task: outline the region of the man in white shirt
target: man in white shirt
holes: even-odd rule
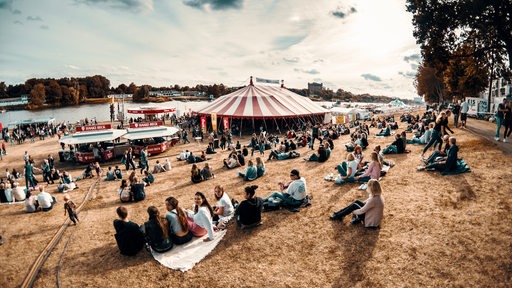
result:
[[[461,118],[460,116],[461,124],[461,128],[466,128],[467,115],[469,108],[469,104],[465,98],[464,100],[461,104]]]
[[[302,204],[307,195],[306,180],[300,176],[299,170],[293,169],[290,173],[290,177],[292,181],[287,184],[279,183],[281,192],[275,192],[270,195],[263,200],[268,201],[270,197],[274,198],[278,198],[282,200],[281,205],[288,206],[296,207]]]
[[[56,202],[56,201],[55,197],[52,197],[48,192],[44,191],[44,187],[40,185],[39,189],[40,191],[37,198],[39,204],[42,209],[42,211],[45,211],[46,212],[51,210]]]

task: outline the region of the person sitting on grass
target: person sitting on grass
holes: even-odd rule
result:
[[[257,177],[262,177],[265,173],[265,164],[261,158],[262,157],[256,157]]]
[[[379,133],[376,134],[377,137],[386,137],[391,135],[391,129],[390,125],[387,125],[386,127],[382,129]],[[385,123],[384,121],[383,123]]]
[[[72,177],[67,171],[63,171],[62,173],[62,177],[61,178],[60,183],[58,186],[58,191],[61,192],[65,193],[77,188],[76,184],[73,181]]]
[[[111,166],[109,166],[107,170],[105,179],[103,180],[108,181],[114,181],[116,178]]]
[[[214,196],[217,201],[216,206],[212,207],[213,213],[212,223],[216,225],[218,228],[223,229],[226,227],[228,222],[232,219],[234,212],[234,208],[232,202],[230,198],[221,185],[216,185],[214,188]]]
[[[447,156],[447,152],[450,147],[449,135],[445,135],[443,136],[444,148],[441,150],[434,150],[428,158],[423,158],[425,157],[421,156],[422,160],[425,165],[431,164],[437,161],[445,160],[446,156]]]
[[[202,240],[205,242],[214,240],[214,228],[212,222],[213,215],[213,210],[206,198],[202,192],[196,192],[194,197],[194,201],[195,205],[194,206],[193,211],[187,211],[189,216],[194,219],[194,223],[207,230],[208,237]]]
[[[384,200],[381,195],[382,193],[382,189],[378,180],[372,179],[368,181],[367,191],[369,194],[369,198],[365,201],[356,200],[346,207],[334,213],[330,218],[332,220],[341,220],[351,213],[355,214],[352,220],[352,224],[356,224],[362,221],[366,228],[375,229],[379,229],[383,215],[384,207]]]
[[[37,200],[42,210],[42,211],[46,212],[50,211],[57,202],[56,199],[47,192],[44,190],[44,186],[39,186],[39,191],[40,191],[37,197]]]
[[[147,210],[150,219],[141,226],[142,231],[144,234],[146,241],[155,252],[162,253],[168,251],[173,248],[173,242],[169,238],[169,229],[168,222],[166,218],[160,216],[159,210],[154,206],[150,206]]]
[[[121,202],[131,202],[133,198],[132,191],[131,193],[131,188],[128,184],[126,179],[122,179],[120,186],[118,189],[118,192],[120,199]]]
[[[119,167],[120,166],[116,165],[114,171],[115,180],[122,180],[123,176],[122,171]]]
[[[205,165],[202,170],[201,168],[200,174],[203,180],[209,180],[215,178],[215,176],[213,172],[208,163],[205,163]]]
[[[29,194],[25,201],[26,212],[29,213],[37,212],[37,211],[41,210],[37,199],[37,195],[34,195],[34,191],[29,191],[28,194]],[[4,185],[3,183],[0,185]]]
[[[155,165],[154,163],[153,171],[152,173],[154,174],[164,172],[166,171],[162,164],[161,164],[159,160],[156,160]]]
[[[135,255],[143,248],[144,244],[144,236],[138,224],[135,223],[128,220],[128,212],[127,208],[123,206],[119,206],[116,210],[119,219],[114,220],[113,224],[116,232],[115,237],[120,253],[124,255],[131,256]]]
[[[359,176],[354,177],[355,180],[361,182],[367,182],[371,179],[376,179],[377,181],[380,177],[381,173],[382,165],[379,159],[377,152],[373,151],[370,155],[371,162],[368,164],[367,168],[363,174]]]
[[[407,140],[407,144],[426,144],[429,142],[432,135],[434,124],[432,123],[429,124],[429,129],[425,131],[426,132],[419,136],[417,135],[415,135],[415,137],[409,140]]]
[[[456,137],[449,137],[450,146],[447,152],[447,158],[433,163],[425,166],[418,166],[417,169],[419,171],[424,170],[433,171],[437,170],[443,172],[447,172],[452,171],[457,169],[458,151],[460,150],[456,144]]]
[[[355,181],[354,177],[357,171],[358,163],[353,154],[347,154],[346,159],[346,161],[344,161],[340,164],[336,166],[336,168],[339,172],[338,176],[334,179],[334,183],[339,185],[343,184],[347,182],[353,182]]]
[[[154,183],[155,180],[153,174],[149,172],[147,171],[149,170],[145,170],[143,171],[144,175],[144,178],[143,176],[142,181],[147,185],[145,186],[149,186]]]
[[[137,176],[136,175],[133,179],[132,184],[130,185],[131,193],[132,197],[133,195],[132,201],[139,202],[137,201],[141,201],[145,199],[145,188],[144,190],[145,185],[144,182],[140,183],[139,184],[139,180]]]
[[[230,159],[224,159],[223,162],[225,167],[229,169],[234,169],[232,168],[240,167],[241,166],[238,160],[237,154],[233,154],[228,158]]]
[[[171,169],[171,163],[168,158],[165,158],[165,160],[163,164],[162,164],[164,171],[161,172],[167,171],[170,171]]]
[[[238,172],[238,176],[242,177],[244,181],[250,181],[254,180],[258,177],[257,168],[254,164],[252,160],[248,160],[248,165],[243,174],[241,171]]]
[[[177,204],[179,204],[177,199],[173,197],[168,197],[165,201],[167,211],[166,218],[169,224],[170,231],[170,235],[171,239],[174,244],[179,245],[187,243],[191,241],[193,237],[192,231],[188,221],[186,211]]]
[[[199,169],[197,166],[198,165],[194,163],[192,166],[191,171],[191,181],[194,183],[199,183],[203,180]]]
[[[328,157],[327,155],[327,151],[324,145],[322,144],[320,144],[318,149],[317,152],[318,154],[313,153],[309,158],[304,158],[305,161],[314,161],[322,163],[323,162],[327,161]]]
[[[251,186],[246,186],[245,189],[244,200],[238,205],[236,206],[235,215],[236,222],[238,227],[242,229],[246,229],[255,227],[261,225],[261,214],[263,207],[263,199],[259,197],[254,197],[256,190],[258,187],[256,184]]]
[[[303,202],[304,204],[304,200],[307,196],[306,180],[300,176],[299,170],[293,169],[290,174],[291,181],[286,184],[281,182],[277,184],[279,184],[280,192],[275,192],[263,199],[265,203],[272,198],[276,199],[277,198],[281,200],[280,206],[299,207]]]
[[[400,154],[405,153],[405,148],[404,141],[400,134],[398,133],[396,134],[395,135],[395,141],[393,142],[387,147],[382,151],[382,154]]]

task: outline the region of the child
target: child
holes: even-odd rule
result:
[[[73,201],[70,200],[70,196],[69,195],[65,195],[64,198],[65,203],[64,204],[65,215],[68,214],[71,221],[76,225],[76,221],[79,221],[76,211],[76,206]]]

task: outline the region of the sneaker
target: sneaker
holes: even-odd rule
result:
[[[506,139],[505,137],[503,140],[504,143],[507,143],[508,141],[507,137]]]
[[[416,167],[417,171],[421,171],[425,170],[425,167],[421,166],[418,166]]]
[[[497,141],[500,141],[500,138],[499,137],[495,137],[496,142]]]

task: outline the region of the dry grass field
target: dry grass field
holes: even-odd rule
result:
[[[114,238],[113,221],[116,217],[115,208],[120,205],[116,190],[119,182],[101,182],[97,189],[95,198],[87,204],[79,216],[81,221],[77,226],[70,226],[44,265],[34,287],[56,287],[56,267],[61,259],[60,279],[62,287],[373,287],[510,287],[512,280],[512,187],[512,156],[502,152],[496,144],[463,130],[455,129],[461,156],[470,166],[473,172],[454,176],[441,176],[436,172],[416,171],[415,167],[420,165],[420,146],[408,145],[409,154],[386,156],[396,164],[381,181],[385,202],[384,219],[380,230],[367,230],[360,226],[351,226],[349,219],[339,222],[331,222],[327,216],[355,199],[366,199],[367,191],[357,190],[358,184],[335,185],[323,179],[324,175],[335,172],[334,167],[344,159],[347,152],[343,146],[349,136],[344,136],[337,140],[330,159],[324,163],[304,162],[302,158],[312,151],[300,147],[301,158],[282,161],[273,160],[266,163],[266,176],[246,184],[231,170],[224,169],[221,162],[228,152],[219,150],[209,162],[216,175],[215,179],[193,185],[189,178],[190,165],[176,161],[176,155],[184,149],[198,151],[206,148],[206,143],[179,144],[163,154],[150,157],[151,164],[158,158],[170,158],[173,166],[171,171],[155,175],[157,183],[147,188],[147,200],[127,205],[130,219],[140,224],[147,220],[146,208],[153,204],[165,213],[164,198],[174,195],[183,207],[192,207],[194,193],[202,190],[213,203],[213,186],[220,184],[230,196],[241,201],[245,185],[258,185],[257,195],[263,197],[277,190],[277,182],[288,179],[290,169],[298,169],[306,179],[309,193],[313,196],[312,205],[296,213],[285,210],[263,213],[263,226],[250,231],[239,230],[231,223],[225,237],[211,254],[187,272],[173,271],[159,264],[144,250],[135,257],[127,257],[119,254]],[[63,208],[63,194],[57,192],[56,184],[47,188],[60,201],[51,212],[26,214],[23,204],[0,205],[0,233],[6,241],[0,248],[0,287],[16,287],[22,282],[30,266],[66,219]],[[9,153],[0,163],[0,171],[21,165],[23,151],[28,150],[38,163],[50,153],[56,157],[59,146],[55,138],[7,148]],[[93,180],[78,181],[79,188],[69,193],[76,203],[81,203]],[[376,144],[384,146],[392,141],[391,137],[377,138],[371,136],[366,156]],[[82,168],[66,164],[63,168],[78,176]],[[103,169],[116,163],[105,163]],[[249,138],[243,138],[240,143],[247,143]],[[69,246],[63,250],[69,238]]]

